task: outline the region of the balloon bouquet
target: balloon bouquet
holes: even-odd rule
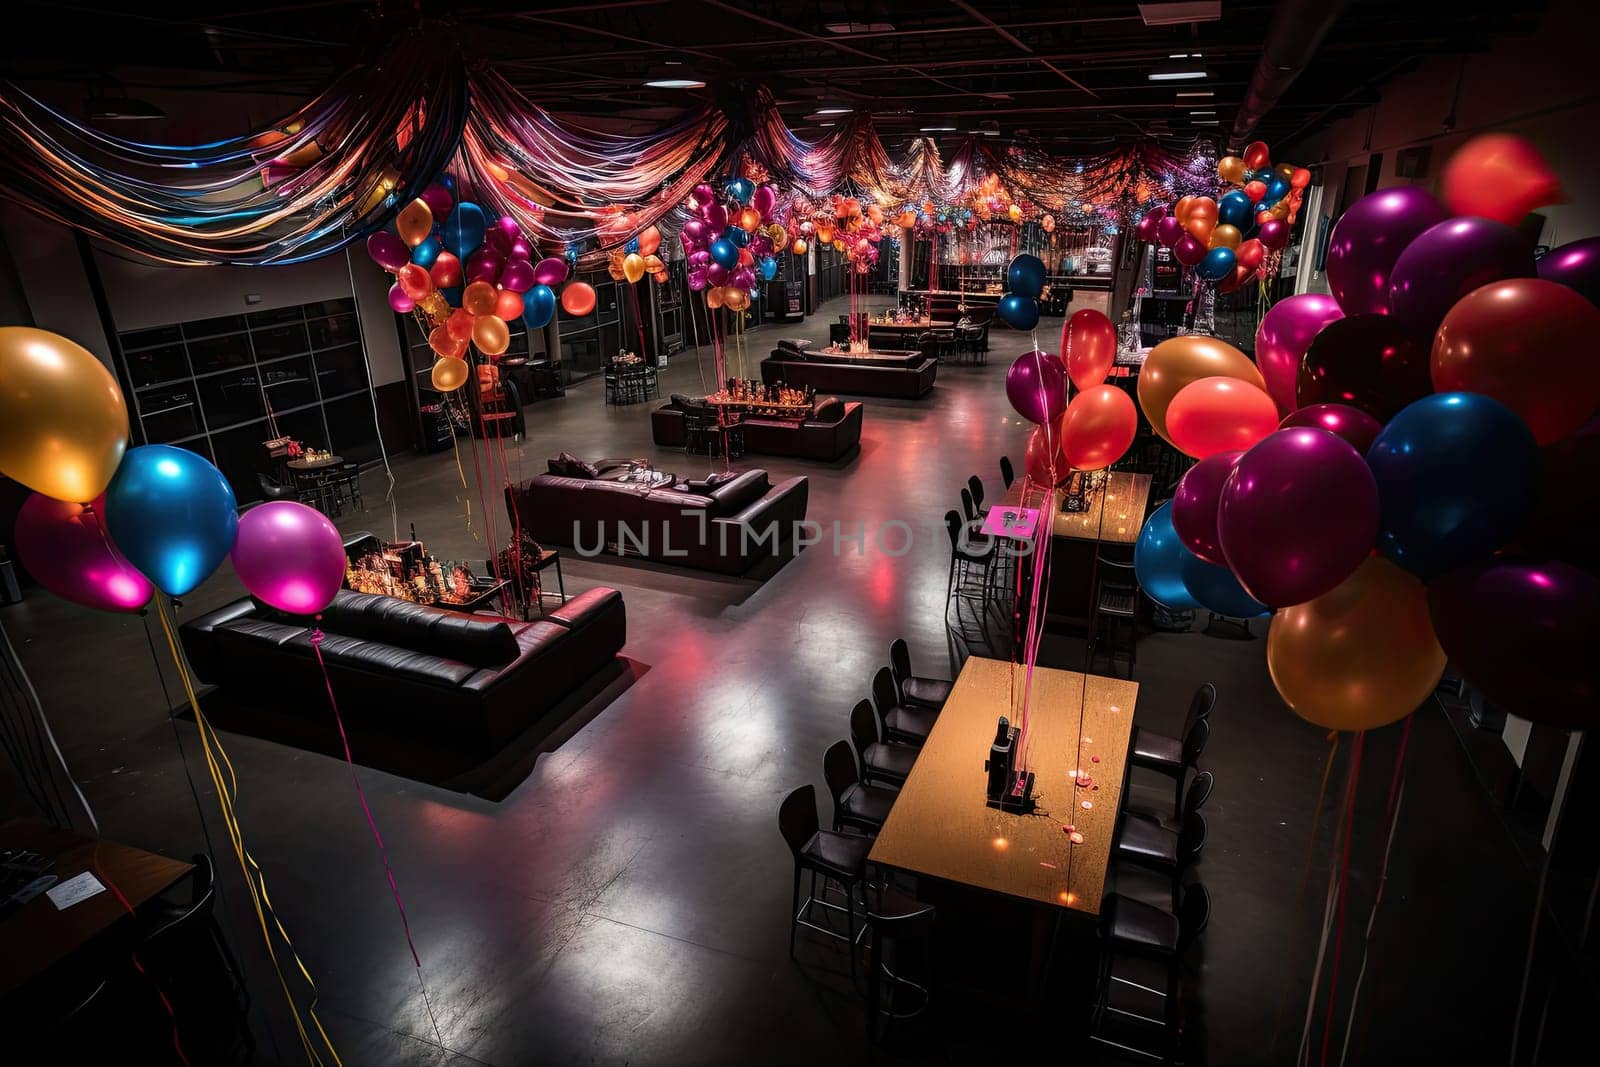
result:
[[[665,284],[669,277],[668,269],[658,254],[662,238],[658,226],[650,225],[631,238],[621,248],[612,250],[608,259],[608,273],[612,280],[631,284],[638,283],[648,274],[659,284]]]
[[[777,190],[769,184],[757,185],[746,177],[733,177],[724,182],[722,197],[709,183],[696,184],[686,205],[692,216],[683,226],[678,237],[688,258],[688,284],[692,291],[705,293],[706,307],[744,311],[759,293],[760,281],[776,278],[778,265],[775,257],[788,243],[788,230],[768,219],[777,203]]]
[[[1418,187],[1373,192],[1351,206],[1333,229],[1326,270],[1332,295],[1300,294],[1276,303],[1258,325],[1255,362],[1217,338],[1172,338],[1153,349],[1140,375],[1139,400],[1156,433],[1200,461],[1183,476],[1174,498],[1150,516],[1137,542],[1136,567],[1142,588],[1159,603],[1245,617],[1272,612],[1266,658],[1275,686],[1293,711],[1324,728],[1362,730],[1397,721],[1427,699],[1448,661],[1491,700],[1521,717],[1572,729],[1594,724],[1600,711],[1600,676],[1590,651],[1600,634],[1600,584],[1586,530],[1600,504],[1593,473],[1600,465],[1600,365],[1588,355],[1600,331],[1600,239],[1558,247],[1535,263],[1531,241],[1512,228],[1526,213],[1559,197],[1559,186],[1539,155],[1521,140],[1493,134],[1467,143],[1445,167],[1443,204]]]

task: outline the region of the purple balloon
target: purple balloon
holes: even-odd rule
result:
[[[1320,403],[1306,406],[1291,413],[1282,420],[1279,428],[1310,427],[1323,429],[1340,437],[1364,456],[1382,429],[1382,424],[1371,414],[1355,407],[1336,403]]]
[[[1180,541],[1190,552],[1209,563],[1226,567],[1226,559],[1221,549],[1217,526],[1217,515],[1220,496],[1223,486],[1239,460],[1245,454],[1242,450],[1216,453],[1201,460],[1180,478],[1172,503],[1171,515],[1172,523]]]
[[[727,283],[731,275],[728,269],[719,263],[711,262],[705,268],[707,279],[713,286],[721,286]]]
[[[692,190],[691,195],[694,201],[702,208],[718,199],[712,185],[702,182],[695,185]]]
[[[1264,247],[1270,250],[1280,250],[1287,246],[1290,236],[1290,226],[1286,221],[1277,219],[1270,219],[1260,225],[1257,237]]]
[[[504,254],[509,254],[514,243],[523,237],[520,226],[512,216],[506,215],[498,218],[486,230],[485,238],[489,245]]]
[[[1451,663],[1468,682],[1505,710],[1531,720],[1563,729],[1585,729],[1600,725],[1600,667],[1593,651],[1600,634],[1600,578],[1564,561],[1533,557],[1493,557],[1432,579],[1427,586],[1430,613],[1436,635]]]
[[[397,271],[410,262],[410,249],[396,234],[380,230],[370,235],[366,245],[369,256],[379,265],[390,271]]]
[[[401,314],[408,313],[414,309],[416,303],[397,282],[390,287],[387,295],[388,303],[392,310]]]
[[[1530,278],[1536,275],[1532,243],[1517,231],[1501,223],[1478,217],[1457,217],[1430,227],[1405,247],[1390,270],[1390,315],[1417,337],[1429,341],[1454,303],[1475,289],[1507,278]]]
[[[1540,278],[1568,286],[1584,296],[1593,303],[1600,307],[1600,237],[1591,237],[1578,240],[1552,249],[1537,261],[1537,273]]]
[[[702,207],[701,217],[708,230],[709,234],[720,234],[728,227],[728,215],[725,207],[716,201]]]
[[[499,283],[502,288],[519,294],[526,292],[536,284],[533,265],[525,259],[510,259],[500,271]]]
[[[1296,381],[1302,358],[1316,336],[1327,324],[1343,317],[1339,304],[1329,295],[1307,293],[1291,296],[1272,306],[1262,318],[1256,333],[1255,359],[1270,394],[1283,414],[1296,409]]]
[[[740,267],[732,272],[730,282],[735,287],[744,290],[752,288],[756,282],[756,277],[754,271],[747,267]]]
[[[702,219],[690,219],[683,225],[681,233],[689,238],[697,246],[711,234]]]
[[[1230,569],[1251,597],[1274,608],[1301,604],[1334,589],[1370,555],[1378,534],[1379,504],[1377,484],[1362,455],[1338,436],[1321,429],[1301,427],[1274,432],[1242,456],[1222,489],[1218,509],[1218,538]]]
[[[1407,186],[1378,191],[1359,199],[1346,211],[1333,229],[1326,257],[1326,275],[1331,290],[1345,314],[1388,314],[1390,272],[1405,247],[1424,231],[1448,218],[1448,212],[1428,193],[1419,188]]]
[[[570,269],[564,259],[554,257],[548,257],[539,261],[534,267],[534,278],[535,284],[550,286],[556,286],[566,279]]]
[[[1206,245],[1192,236],[1185,233],[1174,242],[1172,249],[1175,258],[1184,266],[1195,266],[1204,258],[1208,250]]]
[[[517,237],[511,244],[508,254],[509,259],[518,259],[532,261],[534,251],[530,242],[525,237]]]
[[[15,551],[34,579],[61,598],[100,611],[137,612],[148,603],[154,590],[149,580],[116,550],[105,527],[103,496],[87,507],[54,499],[35,492],[25,500],[15,518],[14,535]]]
[[[447,218],[454,204],[453,198],[449,190],[440,183],[436,182],[430,184],[419,196],[428,206],[434,219],[442,221]]]
[[[1007,371],[1005,386],[1008,399],[1017,412],[1032,423],[1041,424],[1055,420],[1066,409],[1068,401],[1067,375],[1064,364],[1058,355],[1035,350],[1017,357]]]
[[[237,574],[249,593],[277,609],[293,615],[316,615],[331,603],[345,579],[346,559],[339,531],[323,514],[305,505],[290,501],[269,501],[247,511],[239,518],[237,536],[230,555]]]
[[[1179,239],[1185,235],[1182,225],[1176,217],[1168,215],[1159,220],[1156,227],[1156,239],[1163,247],[1172,248],[1178,243]]]
[[[774,249],[770,238],[763,233],[752,238],[748,247],[754,257],[758,259],[765,255],[773,254]]]
[[[1137,241],[1141,243],[1154,243],[1157,239],[1156,229],[1159,219],[1150,214],[1146,214],[1135,226],[1134,234]]]
[[[498,253],[484,246],[470,255],[465,265],[465,279],[467,283],[481,280],[493,284],[497,283],[504,261]]]
[[[761,214],[764,219],[776,204],[777,192],[773,186],[764,184],[757,187],[752,197],[750,206]]]
[[[701,291],[708,287],[707,270],[699,268],[689,270],[687,277],[689,288],[694,291]]]
[[[687,261],[691,268],[705,269],[713,263],[712,258],[708,250],[699,249],[689,254]]]

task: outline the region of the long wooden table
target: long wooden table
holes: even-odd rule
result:
[[[1053,537],[1067,539],[1125,544],[1135,544],[1143,522],[1151,485],[1151,475],[1123,472],[1108,473],[1105,486],[1088,497],[1088,508],[1081,512],[1064,512],[1060,510],[1062,490],[1046,491],[1041,487],[1031,487],[1024,502],[1022,480],[1015,481],[1002,499],[1004,505],[1038,508],[1051,518]]]
[[[974,657],[967,661],[871,851],[869,861],[886,867],[1095,917],[1099,914],[1128,758],[1138,685],[1132,681],[1047,668],[1034,669],[1025,764],[1035,775],[1036,812],[1024,815],[1004,812],[986,805],[984,764],[1001,714],[1014,719],[1013,688],[1019,703],[1026,680],[1023,668],[1005,661]],[[1085,785],[1074,782],[1074,771],[1087,777]]]

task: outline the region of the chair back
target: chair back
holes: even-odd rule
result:
[[[1097,564],[1101,572],[1098,581],[1101,586],[1127,591],[1135,591],[1138,587],[1135,566],[1131,561],[1127,562],[1109,558],[1100,558]]]
[[[933,930],[936,917],[935,905],[925,905],[912,911],[899,914],[885,915],[869,910],[867,914],[868,922],[872,924],[875,938],[881,935],[883,940],[898,941],[927,937]]]
[[[973,475],[969,477],[968,486],[974,505],[975,512],[982,507],[984,500],[984,489],[983,484],[978,475]]]
[[[977,517],[977,512],[973,497],[970,489],[965,486],[960,490],[963,510],[966,520],[969,522],[975,521]]]
[[[959,547],[964,525],[961,513],[950,509],[944,517],[953,554]]]
[[[1204,931],[1208,925],[1211,911],[1211,898],[1208,890],[1203,884],[1195,883],[1187,888],[1179,912],[1179,930],[1178,953],[1183,954]]]
[[[210,915],[215,901],[215,887],[214,870],[208,855],[196,853],[192,858],[193,869],[190,874],[191,897],[188,906],[180,913],[157,925],[146,934],[144,940],[146,945],[160,944]]]
[[[823,763],[824,777],[836,805],[848,789],[859,782],[859,768],[849,742],[842,740],[836,742],[826,750]]]
[[[1008,491],[1015,479],[1015,472],[1011,461],[1008,456],[1003,455],[999,461],[999,465],[1004,486]]]
[[[897,690],[901,689],[906,681],[912,677],[908,646],[904,638],[897,638],[890,646],[891,665]],[[903,702],[903,691],[901,695]]]
[[[1210,729],[1209,720],[1202,718],[1192,723],[1183,738],[1182,761],[1185,766],[1194,766],[1203,752],[1209,737]]]
[[[887,712],[899,704],[898,690],[890,667],[882,667],[875,674],[872,683],[872,695],[880,725],[884,724]]]
[[[1209,681],[1198,686],[1192,698],[1185,720],[1184,732],[1186,736],[1195,722],[1208,718],[1215,706],[1217,698],[1217,691],[1215,685]]]
[[[814,787],[808,784],[793,790],[780,805],[779,820],[780,830],[792,853],[797,857],[804,847],[819,830],[819,824]]]
[[[1186,817],[1178,840],[1177,873],[1190,866],[1199,862],[1208,836],[1208,826],[1204,815],[1195,811]]]
[[[851,737],[859,759],[864,760],[867,747],[879,741],[879,736],[877,718],[870,701],[863,699],[857,703],[852,710],[850,719]]]
[[[1214,777],[1211,771],[1200,771],[1192,780],[1185,795],[1182,812],[1185,820],[1203,808],[1210,796],[1214,785]]]

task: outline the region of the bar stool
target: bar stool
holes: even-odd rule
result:
[[[904,784],[915,762],[918,749],[880,741],[877,717],[870,700],[861,700],[852,710],[850,718],[851,737],[860,765],[860,780],[869,784],[878,781],[897,787]]]
[[[1003,455],[1000,459],[999,463],[1004,487],[1009,490],[1015,479],[1014,469],[1011,461],[1008,456]]]
[[[1161,1063],[1177,1062],[1182,1038],[1181,994],[1183,958],[1208,926],[1212,903],[1207,887],[1196,883],[1185,892],[1180,909],[1175,913],[1116,894],[1109,894],[1102,905],[1102,946],[1100,975],[1089,1035],[1091,1041],[1125,1054]],[[1122,1041],[1108,1035],[1112,1019],[1130,1023],[1136,1034],[1118,1034]],[[1148,1035],[1153,1028],[1159,1044],[1152,1050],[1127,1043]]]
[[[987,547],[977,548],[966,538],[962,513],[952,510],[946,513],[945,520],[951,547],[951,561],[947,584],[947,606],[953,596],[980,600],[986,609],[995,600],[991,589],[998,556],[998,545],[994,539],[986,537]],[[979,569],[981,579],[977,598],[966,592],[968,576],[973,568]],[[964,505],[970,503],[970,492],[964,488]]]
[[[820,829],[814,787],[808,784],[792,791],[781,804],[779,815],[780,830],[791,851],[795,864],[792,903],[794,910],[791,924],[790,957],[794,959],[796,935],[801,926],[847,942],[853,980],[855,972],[855,948],[857,941],[856,890],[864,884],[866,862],[872,843],[870,838]],[[807,913],[815,905],[847,914],[847,937],[829,927],[810,921]],[[830,881],[844,889],[847,903],[843,907],[817,895],[816,879],[819,874],[824,878],[824,894]],[[799,898],[802,871],[810,872],[811,882],[804,904]],[[864,925],[866,906],[862,900],[862,920]]]
[[[1139,588],[1133,563],[1102,557],[1097,563],[1101,569],[1089,622],[1085,664],[1092,669],[1099,642],[1100,625],[1104,622],[1106,633],[1106,656],[1114,673],[1119,651],[1118,635],[1126,625],[1127,643],[1119,649],[1127,655],[1130,681],[1137,662]]]
[[[899,702],[905,705],[936,710],[941,709],[947,700],[953,688],[953,683],[947,680],[913,676],[908,646],[904,638],[897,638],[890,646],[891,666],[899,696]]]
[[[872,696],[879,725],[886,741],[919,747],[925,743],[938,715],[938,711],[925,708],[912,708],[901,703],[891,667],[883,667],[875,674],[872,684]]]
[[[1195,767],[1210,735],[1209,716],[1216,703],[1217,695],[1215,686],[1208,682],[1199,686],[1191,700],[1181,740],[1135,727],[1130,750],[1130,762],[1132,766],[1154,771],[1174,779],[1174,818],[1178,813],[1185,781],[1189,770]]]
[[[360,479],[360,467],[358,463],[348,462],[341,465],[339,469],[338,480],[341,491],[347,493],[353,508],[359,506],[364,512],[365,508]]]
[[[869,785],[861,780],[859,767],[849,741],[840,740],[829,747],[823,761],[824,777],[834,801],[833,831],[853,828],[870,835],[876,834],[886,820],[898,791],[884,787]]]
[[[866,914],[871,933],[870,946],[871,963],[867,977],[867,1026],[869,1043],[877,1043],[881,1024],[915,1017],[925,1013],[931,1004],[933,987],[933,938],[937,909],[891,889],[885,889],[878,894],[878,901]],[[914,1002],[914,1006],[902,1007],[896,1004],[896,995],[903,990]]]

